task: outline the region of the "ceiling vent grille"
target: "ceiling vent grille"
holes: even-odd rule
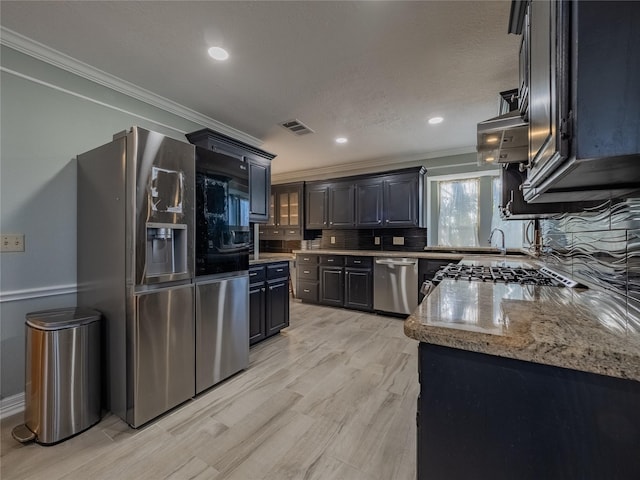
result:
[[[293,120],[286,121],[280,124],[283,127],[291,132],[296,135],[303,135],[315,132],[298,120],[296,119]]]

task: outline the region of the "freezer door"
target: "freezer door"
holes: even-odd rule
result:
[[[196,394],[227,378],[235,373],[248,367],[249,359],[249,289],[248,274],[238,276],[196,283]]]
[[[195,365],[194,346],[194,286],[189,284],[176,287],[157,289],[135,295],[135,318],[132,324],[130,378],[129,403],[127,413],[127,422],[134,427],[138,427],[192,397],[195,391],[194,369]]]

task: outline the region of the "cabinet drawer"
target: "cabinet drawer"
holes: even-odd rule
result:
[[[320,265],[339,266],[343,266],[345,257],[342,255],[321,255],[320,258]]]
[[[359,256],[346,256],[346,266],[349,266],[361,268],[368,268],[372,267],[373,263],[373,257]]]
[[[267,279],[269,280],[279,278],[287,278],[289,275],[289,266],[288,262],[281,262],[283,263],[272,264],[268,264],[266,268],[267,272]]]
[[[300,265],[297,270],[297,275],[299,279],[304,280],[310,281],[314,281],[318,280],[318,267],[316,266],[304,265]]]
[[[262,240],[279,240],[284,238],[284,230],[278,227],[268,226],[261,226],[259,229],[259,238]]]
[[[318,301],[318,282],[298,280],[297,284],[297,288],[296,295],[299,299],[315,303],[319,302]]]
[[[265,268],[264,264],[259,266],[251,266],[249,269],[249,280],[250,284],[259,283],[264,281],[266,277]]]
[[[299,264],[304,264],[317,265],[318,261],[318,255],[304,254],[298,254],[296,258],[296,262]]]
[[[287,240],[298,240],[302,238],[302,236],[301,232],[299,228],[293,228],[289,227],[287,228],[283,228],[282,230],[284,239]]]

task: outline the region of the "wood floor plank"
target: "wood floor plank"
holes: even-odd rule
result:
[[[88,431],[54,446],[22,445],[11,438],[11,429],[22,421],[22,414],[2,421],[0,436],[0,479],[5,480],[165,479],[252,480],[413,480],[415,476],[415,415],[418,390],[417,363],[417,342],[406,338],[402,331],[402,321],[396,318],[291,301],[291,325],[280,334],[250,348],[250,367],[136,431],[111,414]]]

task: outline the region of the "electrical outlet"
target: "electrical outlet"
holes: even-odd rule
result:
[[[375,236],[374,239],[374,245],[380,245],[381,241],[381,238],[379,236]]]
[[[336,242],[336,238],[335,236],[331,236],[330,238],[330,242],[331,244],[335,244]]]
[[[395,237],[394,235],[393,240],[393,245],[404,245],[404,237]]]
[[[0,251],[5,252],[24,252],[24,234],[2,234],[1,236]]]

